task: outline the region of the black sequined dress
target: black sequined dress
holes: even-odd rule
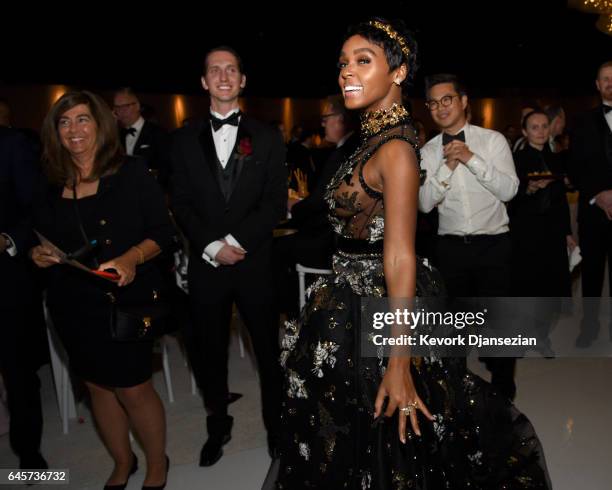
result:
[[[287,323],[281,359],[285,372],[280,468],[277,483],[278,490],[321,489],[433,490],[452,489],[548,489],[550,485],[540,443],[529,421],[509,401],[493,391],[490,385],[466,369],[465,358],[412,358],[411,368],[416,390],[435,418],[433,424],[419,414],[421,438],[409,431],[406,445],[400,442],[397,432],[397,413],[391,418],[374,418],[374,404],[386,363],[384,359],[362,356],[360,352],[360,299],[364,297],[384,297],[386,292],[382,260],[385,219],[383,194],[370,188],[363,177],[363,169],[372,155],[389,140],[399,139],[409,143],[418,154],[415,132],[404,109],[399,105],[383,113],[369,115],[369,136],[340,169],[328,187],[327,199],[330,209],[330,219],[339,239],[339,248],[333,259],[333,274],[319,278],[309,289],[309,298],[297,321]],[[417,296],[439,295],[441,288],[435,272],[426,261],[419,259],[417,263]]]

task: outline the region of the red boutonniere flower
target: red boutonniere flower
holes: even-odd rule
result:
[[[253,151],[251,139],[249,137],[245,137],[240,140],[239,145],[238,152],[241,157],[247,157],[252,154]]]

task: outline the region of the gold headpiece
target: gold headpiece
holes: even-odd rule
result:
[[[406,43],[405,39],[400,35],[389,25],[376,20],[374,20],[369,22],[369,26],[370,25],[376,28],[385,32],[387,36],[397,42],[407,59],[410,54],[410,50]]]

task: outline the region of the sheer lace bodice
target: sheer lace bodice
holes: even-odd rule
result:
[[[362,119],[362,144],[344,163],[328,186],[326,198],[330,211],[330,221],[335,232],[343,238],[365,240],[371,243],[384,239],[384,213],[383,194],[369,186],[364,177],[364,167],[380,147],[392,139],[400,139],[410,144],[417,153],[417,161],[419,157],[416,133],[410,122],[409,114],[400,106],[394,105],[390,110],[376,114],[366,114]]]

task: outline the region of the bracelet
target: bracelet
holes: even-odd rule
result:
[[[143,251],[142,250],[139,246],[133,246],[132,248],[136,249],[139,255],[138,265],[144,264],[145,260],[145,256]]]

